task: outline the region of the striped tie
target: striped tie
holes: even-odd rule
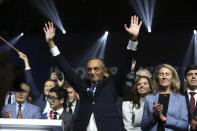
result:
[[[191,96],[190,101],[191,115],[193,118],[195,107],[195,102],[194,95],[197,93],[195,92],[191,92],[189,93]]]

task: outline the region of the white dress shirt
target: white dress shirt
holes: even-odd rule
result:
[[[24,109],[27,102],[26,100],[22,105],[21,103],[21,112],[23,112],[23,108]],[[16,102],[16,113],[18,113],[19,103]]]
[[[87,127],[86,131],[98,131],[96,124],[95,118],[94,115],[94,111],[91,115],[88,126]],[[129,42],[127,46],[127,50],[131,50],[136,51],[137,49],[138,41],[134,41],[136,42],[129,40]],[[50,51],[53,56],[56,56],[60,54],[60,52],[58,48],[57,47],[56,45],[55,47],[51,48]],[[97,88],[94,88],[94,93],[96,89]]]
[[[131,101],[124,101],[122,106],[123,118],[124,128],[125,126],[126,131],[141,131],[141,127],[140,126],[142,119],[143,114],[144,104],[145,99],[140,99],[140,108],[138,109],[135,107],[133,107],[133,102]]]
[[[75,100],[72,104],[71,108],[72,110],[73,115],[74,114],[77,101]],[[67,112],[69,112],[69,106],[68,108],[69,103],[67,103],[66,113]]]
[[[9,103],[10,104],[15,102],[15,95],[13,91],[8,91],[10,92],[7,92],[5,99],[5,105],[7,105],[8,103],[8,100],[11,93],[11,103]]]
[[[197,97],[197,90],[193,91],[192,91],[189,89],[187,89],[187,92],[189,99],[190,102],[191,95],[188,93],[192,92],[196,92],[196,94],[194,96],[195,101],[195,105],[196,107]]]
[[[190,102],[191,95],[188,93],[192,92],[196,92],[196,94],[194,96],[195,101],[195,105],[196,107],[197,99],[197,90],[193,91],[191,91],[191,90],[187,88],[187,94]],[[190,126],[189,124],[188,130],[190,130]],[[190,114],[189,113],[189,115],[190,115]]]
[[[44,109],[42,114],[44,114],[50,112],[52,109],[50,107],[49,101],[48,101],[46,97],[45,96],[46,101],[46,105]]]
[[[61,109],[60,109],[56,111],[55,112],[59,113],[57,115],[57,119],[60,119],[60,117],[62,114],[64,110],[62,107]],[[54,111],[53,110],[53,112],[54,112]]]

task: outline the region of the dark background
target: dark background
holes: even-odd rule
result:
[[[90,46],[107,30],[109,31],[105,55],[105,61],[109,67],[116,66],[119,62],[121,54],[121,49],[126,46],[129,36],[123,27],[124,23],[129,24],[130,16],[136,14],[129,1],[127,0],[54,0],[57,10],[58,11],[62,22],[67,32],[64,36],[58,28],[55,40],[60,49],[71,63],[77,58],[77,56]],[[181,67],[183,64],[183,59],[186,53],[192,37],[194,29],[197,29],[196,4],[190,0],[157,0],[155,10],[152,26],[152,33],[148,33],[144,25],[142,26],[139,38],[139,45],[137,59],[137,65],[140,66],[153,67],[159,65],[157,64],[166,63],[171,64],[176,67]],[[44,16],[34,7],[30,3],[31,0],[4,0],[4,2],[0,4],[0,36],[8,40],[23,32],[26,34],[21,38],[15,46],[26,54],[29,58],[30,62],[36,81],[38,81],[40,87],[42,87],[44,81],[49,77],[50,67],[55,66],[44,38],[43,28],[44,24],[48,19]],[[16,65],[23,65],[22,61],[19,60],[16,53],[12,50],[10,50],[11,54]],[[190,51],[191,56],[186,59],[192,59],[187,64],[193,64],[193,51]]]

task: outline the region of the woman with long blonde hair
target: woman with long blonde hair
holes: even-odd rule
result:
[[[153,91],[154,93],[147,96],[145,102],[143,116],[141,125],[142,129],[142,130],[146,131],[150,130],[151,131],[183,131],[187,130],[189,125],[188,122],[188,113],[186,104],[185,97],[179,94],[180,84],[180,83],[178,75],[176,71],[171,65],[167,64],[160,64],[156,69],[153,76]]]

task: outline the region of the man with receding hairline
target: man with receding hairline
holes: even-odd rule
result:
[[[130,42],[127,47],[123,52],[124,56],[121,60],[121,65],[116,75],[112,76],[106,77],[106,71],[105,66],[102,60],[97,58],[90,59],[87,64],[87,71],[88,81],[83,80],[77,75],[75,73],[70,65],[64,58],[59,51],[53,40],[55,33],[55,28],[53,27],[53,23],[45,24],[44,30],[46,39],[50,48],[52,54],[58,66],[63,73],[66,79],[79,94],[80,98],[80,103],[78,115],[74,121],[74,131],[123,131],[124,129],[121,116],[118,113],[116,109],[116,101],[119,95],[122,90],[121,88],[124,83],[124,79],[126,75],[130,69],[130,60],[132,60],[134,54],[137,48],[137,42]],[[126,30],[132,37],[133,41],[137,39],[142,22],[138,23],[138,17],[132,16],[131,20],[131,24],[129,28],[125,25]]]

